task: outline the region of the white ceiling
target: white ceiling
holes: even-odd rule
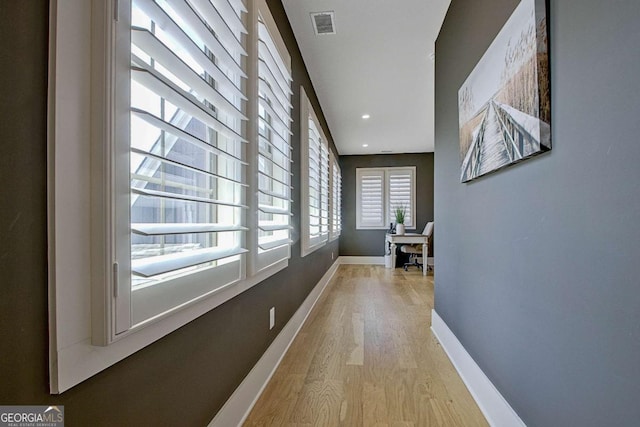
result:
[[[339,154],[365,154],[431,152],[434,148],[434,61],[430,58],[450,0],[283,0],[283,4],[294,32]],[[336,35],[315,35],[310,12],[335,11]],[[364,114],[372,116],[367,120],[361,119]]]

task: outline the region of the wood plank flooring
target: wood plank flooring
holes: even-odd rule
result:
[[[486,426],[487,422],[430,330],[433,301],[433,275],[425,276],[415,267],[406,272],[401,269],[388,270],[380,266],[342,265],[311,314],[246,421],[246,426]]]

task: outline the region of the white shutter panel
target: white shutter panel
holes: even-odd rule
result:
[[[331,198],[332,196],[331,205],[331,238],[334,239],[340,236],[341,232],[341,172],[336,158],[332,154],[331,165]]]
[[[145,320],[240,277],[240,254],[248,251],[242,247],[246,188],[242,145],[247,142],[243,134],[243,124],[246,120],[243,101],[247,99],[243,89],[245,51],[242,40],[245,29],[241,14],[247,11],[241,1],[177,0],[169,2],[157,0],[132,0],[131,35],[130,200],[132,290],[141,289],[132,301],[133,323]],[[176,300],[166,294],[158,296],[164,302],[155,305],[143,296],[153,294],[142,290],[176,278],[224,266],[224,274],[209,275],[206,287],[200,282],[196,293],[185,292]]]
[[[320,217],[320,233],[322,242],[326,242],[329,237],[329,219],[330,215],[329,208],[330,193],[329,195],[330,163],[328,145],[326,138],[323,138],[320,148],[320,155],[321,175],[320,179],[321,189],[320,198],[321,202]]]
[[[258,16],[258,95],[259,111],[258,136],[259,140],[258,161],[258,245],[257,264],[258,270],[290,257],[291,230],[291,162],[292,147],[290,143],[291,133],[291,77],[289,68],[276,46],[275,40],[267,27],[263,14],[269,11],[261,11]]]
[[[328,191],[327,187],[328,183],[325,157],[329,155],[324,138],[311,112],[308,117],[308,223],[307,240],[309,249],[328,240]]]
[[[414,183],[415,179],[414,174],[414,170],[410,168],[404,169],[389,169],[387,172],[388,177],[389,201],[389,217],[388,222],[395,222],[395,207],[404,207],[406,211],[405,216],[405,227],[410,228],[415,227],[414,214]]]
[[[357,228],[381,228],[385,227],[384,199],[384,170],[366,169],[357,169]]]

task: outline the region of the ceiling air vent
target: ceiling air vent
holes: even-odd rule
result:
[[[312,19],[313,27],[316,35],[336,34],[334,14],[333,10],[328,12],[314,12],[310,14]]]

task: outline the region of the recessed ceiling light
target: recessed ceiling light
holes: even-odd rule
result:
[[[363,116],[362,114],[362,119],[366,119],[365,120],[370,118],[370,115],[368,114],[364,114]]]
[[[362,144],[362,147],[366,147],[364,148],[368,147],[368,144]]]

